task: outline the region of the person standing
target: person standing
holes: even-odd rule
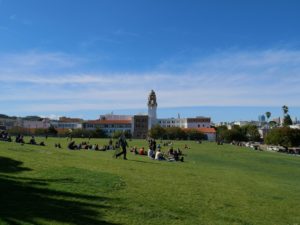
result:
[[[125,138],[125,136],[126,135],[122,134],[119,140],[119,144],[122,149],[122,152],[121,152],[117,154],[116,153],[116,158],[117,158],[121,155],[123,154],[123,159],[126,160],[128,159],[126,157],[127,151],[126,147],[128,147],[128,144]]]

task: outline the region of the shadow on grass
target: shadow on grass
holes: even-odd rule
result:
[[[14,225],[25,224],[40,224],[46,221],[49,223],[65,223],[77,225],[96,224],[101,224],[112,225],[113,223],[108,222],[103,219],[103,210],[110,210],[108,203],[114,201],[109,198],[68,192],[49,189],[48,184],[59,181],[59,179],[37,179],[25,178],[4,174],[0,174],[0,223],[3,222]],[[11,159],[10,158],[0,157],[0,173],[13,173],[31,170],[27,168],[21,167],[22,162]]]
[[[148,164],[146,163],[151,164],[156,164],[154,162],[150,161],[146,161],[131,159],[127,160],[130,161],[132,161],[141,163],[145,163]],[[151,160],[150,158],[149,160]]]

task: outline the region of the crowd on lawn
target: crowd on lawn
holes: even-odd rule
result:
[[[182,151],[178,148],[173,150],[173,143],[169,141],[168,142],[164,142],[160,144],[157,144],[155,139],[148,139],[148,145],[149,147],[147,151],[142,147],[138,149],[136,146],[131,148],[130,151],[136,155],[147,156],[151,159],[156,160],[160,160],[158,161],[164,160],[172,162],[175,161],[179,161],[184,162],[184,157]],[[117,158],[122,155],[125,160],[127,159],[127,150],[128,144],[126,139],[124,135],[123,135],[114,143],[112,139],[110,139],[107,145],[100,146],[97,144],[90,144],[90,142],[83,141],[76,145],[75,141],[71,139],[73,138],[68,138],[69,142],[67,146],[68,150],[80,150],[82,149],[87,150],[104,151],[111,150],[115,150],[115,154],[114,157]],[[20,134],[15,137],[15,143],[35,145],[46,146],[44,141],[37,143],[34,136],[31,136],[29,142],[25,142],[24,136]],[[13,142],[12,137],[5,131],[0,131],[0,141]],[[162,151],[161,144],[166,147],[168,147],[168,151],[166,153]],[[62,147],[60,143],[55,143],[53,147],[61,149]],[[190,149],[186,144],[183,148]],[[45,136],[46,140],[49,137]]]
[[[179,148],[175,150],[173,148],[173,143],[171,142],[164,142],[163,145],[165,148],[166,146],[170,147],[167,153],[165,153],[163,152],[160,144],[157,145],[155,140],[153,139],[149,139],[148,141],[149,147],[147,151],[146,151],[144,147],[141,147],[139,150],[137,147],[133,147],[129,150],[136,155],[147,156],[151,159],[156,160],[164,160],[172,162],[173,161],[179,161],[183,162],[184,161],[184,157],[182,152]],[[184,149],[188,149],[188,147],[189,146],[185,145]]]
[[[31,137],[28,143],[25,143],[24,136],[20,134],[18,134],[15,139],[16,144],[17,143],[26,144],[36,145],[45,146],[45,143],[43,141],[39,143],[37,143],[34,136],[31,136]],[[1,141],[12,142],[12,137],[5,131],[1,131],[0,134],[0,139]]]

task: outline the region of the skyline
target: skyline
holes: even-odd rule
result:
[[[12,115],[57,115],[78,116],[89,118],[110,111],[135,113],[146,108],[146,100],[150,90],[154,88],[158,97],[158,115],[162,117],[176,117],[178,113],[189,116],[211,116],[214,121],[230,121],[233,115],[239,120],[253,119],[254,115],[262,109],[274,109],[274,115],[280,115],[281,105],[289,105],[292,116],[300,117],[299,89],[300,79],[300,32],[298,27],[300,3],[296,1],[266,1],[264,5],[257,1],[240,2],[231,0],[225,3],[218,1],[165,1],[161,2],[145,1],[91,1],[87,4],[83,1],[44,1],[30,0],[21,2],[14,0],[0,0],[0,95],[1,113]],[[220,112],[213,112],[217,107]]]

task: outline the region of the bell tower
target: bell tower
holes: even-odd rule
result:
[[[151,91],[148,98],[148,118],[149,116],[148,125],[148,129],[150,129],[156,124],[157,120],[157,106],[156,95],[154,91],[152,89]]]

